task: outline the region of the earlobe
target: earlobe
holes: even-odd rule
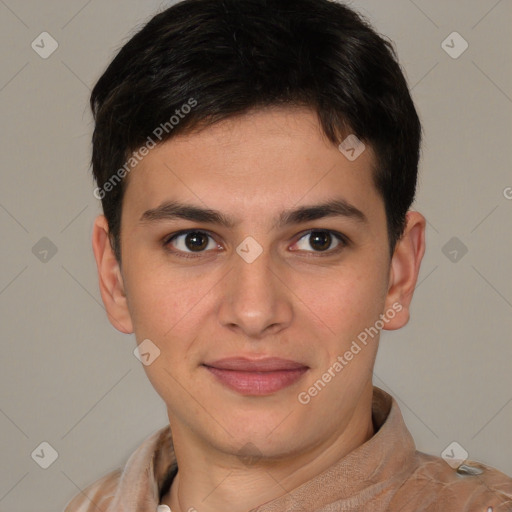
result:
[[[119,264],[113,252],[109,238],[109,230],[106,218],[102,214],[96,218],[93,229],[92,244],[97,267],[100,291],[102,298],[109,320],[116,329],[124,333],[129,334],[133,333],[133,328],[131,319],[128,308],[127,301],[123,279]]]
[[[392,309],[397,313],[385,324],[384,330],[394,330],[403,327],[409,320],[409,310],[417,280],[421,263],[425,250],[425,232],[426,220],[418,211],[408,211],[406,218],[406,226],[402,238],[397,242],[390,266],[390,276],[386,301],[386,311]]]

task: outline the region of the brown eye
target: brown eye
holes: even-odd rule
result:
[[[215,249],[217,245],[211,236],[205,232],[199,231],[186,231],[174,235],[164,244],[167,246],[172,246],[174,252],[180,252],[189,253],[193,252],[198,253],[203,252],[207,249]]]
[[[320,253],[324,252],[329,254],[334,253],[346,246],[348,243],[344,236],[335,232],[328,230],[311,230],[303,235],[294,245],[296,246],[297,250],[308,252],[316,252]]]
[[[187,234],[185,238],[185,246],[189,249],[193,251],[200,251],[206,248],[208,244],[208,236],[203,233],[199,232],[193,232]]]
[[[309,243],[312,248],[319,251],[323,251],[328,250],[330,246],[332,241],[332,237],[330,233],[317,231],[318,232],[312,232],[308,235],[310,236]]]

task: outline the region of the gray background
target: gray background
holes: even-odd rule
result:
[[[140,442],[168,422],[164,405],[145,376],[141,363],[134,357],[135,337],[120,334],[109,324],[100,298],[90,241],[93,219],[100,211],[89,170],[92,121],[87,105],[90,89],[116,51],[153,14],[171,3],[156,1],[75,0],[71,1],[0,0],[0,71],[1,163],[0,216],[1,244],[0,287],[1,332],[0,387],[0,512],[61,511],[67,501],[92,481],[123,464]],[[474,458],[512,475],[512,267],[512,188],[511,161],[512,59],[512,4],[510,0],[433,1],[409,0],[352,2],[380,31],[394,40],[426,132],[416,208],[428,217],[427,248],[412,309],[412,320],[402,331],[383,332],[374,382],[396,398],[420,450],[439,455],[455,440]],[[30,45],[46,30],[60,45],[52,55],[43,60]],[[49,469],[42,469],[30,455],[45,440],[59,453]],[[455,30],[470,44],[467,50],[455,60],[440,45]],[[461,41],[448,39],[447,44],[459,51]]]

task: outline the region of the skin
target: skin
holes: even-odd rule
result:
[[[408,211],[406,230],[390,259],[384,204],[371,179],[375,158],[370,145],[355,161],[349,161],[322,133],[315,113],[307,108],[271,108],[226,120],[203,130],[169,140],[152,150],[129,175],[122,213],[121,246],[121,268],[108,242],[108,226],[103,215],[96,218],[93,240],[101,293],[111,323],[122,333],[135,333],[137,344],[148,338],[162,351],[152,364],[143,367],[152,384],[167,405],[179,471],[164,501],[175,512],[186,512],[192,507],[200,512],[225,510],[243,512],[282,495],[312,478],[374,435],[371,413],[372,373],[378,346],[378,334],[308,403],[303,405],[296,397],[315,383],[360,334],[397,302],[403,309],[384,325],[387,330],[399,329],[408,322],[410,305],[425,247],[425,219],[419,212]],[[293,385],[266,396],[244,396],[224,386],[201,363],[234,356],[286,358],[308,365],[308,371]],[[332,216],[277,228],[273,225],[282,211],[319,203],[341,197],[366,215],[367,223],[345,216]],[[140,221],[144,212],[170,200],[219,211],[236,221],[233,227],[180,219]],[[206,250],[197,253],[183,236],[164,247],[169,235],[187,229],[207,231]],[[307,230],[334,230],[349,238],[347,246],[333,238],[326,251],[318,250]],[[264,252],[249,264],[235,250],[248,235],[256,239]],[[250,462],[239,454],[254,456]],[[177,254],[193,255],[188,259]]]

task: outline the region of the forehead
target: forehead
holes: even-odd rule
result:
[[[172,138],[152,149],[129,174],[124,201],[137,211],[154,208],[166,200],[187,201],[198,206],[213,208],[237,215],[244,213],[265,217],[301,203],[310,204],[318,201],[341,196],[362,210],[383,209],[382,200],[373,183],[374,153],[369,145],[357,158],[352,160],[327,138],[322,131],[315,112],[306,108],[271,108],[229,118],[198,131]]]

